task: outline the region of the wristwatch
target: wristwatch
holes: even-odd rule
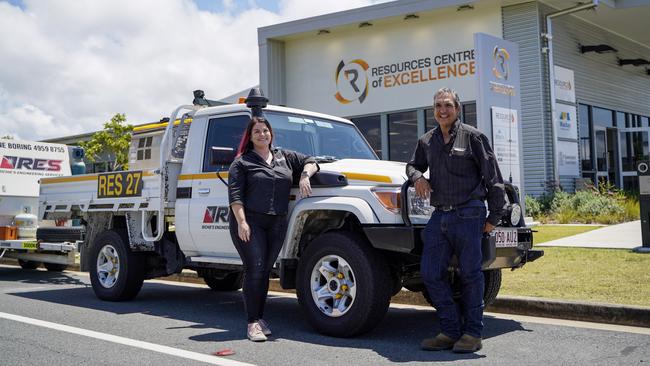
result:
[[[308,178],[310,177],[308,172],[306,171],[302,171],[301,173],[301,177],[308,177]]]

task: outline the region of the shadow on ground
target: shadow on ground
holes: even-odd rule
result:
[[[190,337],[193,342],[221,342],[245,339],[245,318],[241,292],[214,292],[209,289],[150,282],[145,283],[140,293],[134,300],[127,302],[105,302],[96,298],[89,284],[89,278],[70,272],[56,273],[39,270],[26,271],[18,268],[0,267],[0,282],[8,282],[32,284],[65,285],[75,286],[61,289],[13,292],[9,295],[47,302],[82,307],[120,315],[137,313],[192,322],[192,329],[205,329],[204,333]],[[439,330],[434,310],[390,308],[382,322],[370,332],[354,338],[343,339],[320,335],[307,324],[296,299],[279,296],[270,296],[267,304],[265,318],[269,320],[277,337],[272,340],[286,340],[325,346],[368,349],[392,362],[431,362],[483,358],[480,354],[459,355],[449,352],[426,352],[419,349],[420,340],[437,334]],[[484,339],[518,331],[527,331],[519,322],[485,316]]]

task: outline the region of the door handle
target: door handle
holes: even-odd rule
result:
[[[198,193],[203,195],[208,194],[210,193],[210,189],[208,188],[200,188],[199,190],[198,188]]]

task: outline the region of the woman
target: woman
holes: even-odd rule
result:
[[[243,290],[244,299],[248,320],[247,335],[250,340],[258,342],[266,340],[271,333],[267,322],[263,320],[263,311],[268,291],[269,273],[282,247],[286,232],[289,195],[293,181],[299,181],[300,193],[302,197],[307,197],[311,194],[310,177],[320,169],[314,159],[300,153],[272,148],[273,132],[268,121],[260,117],[253,117],[248,124],[241,141],[237,156],[229,168],[230,233],[234,244],[243,262],[245,271]]]

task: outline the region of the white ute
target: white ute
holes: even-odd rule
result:
[[[266,105],[266,99],[252,91],[246,104],[214,106],[195,92],[195,105],[181,106],[171,115],[170,122],[137,129],[132,139],[130,171],[46,179],[42,182],[40,200],[42,219],[80,218],[86,229],[85,240],[80,246],[82,270],[89,271],[94,292],[99,298],[110,301],[130,300],[137,295],[144,280],[180,272],[184,268],[195,270],[215,292],[238,290],[242,282],[242,263],[231,241],[228,226],[229,210],[227,188],[228,168],[253,108],[264,108],[264,114],[274,128],[274,145],[317,157],[321,170],[312,179],[313,196],[303,199],[298,198],[297,186],[292,192],[287,235],[274,272],[279,277],[282,288],[296,288],[299,302],[310,324],[321,333],[341,337],[353,336],[371,330],[385,316],[391,297],[403,287],[413,291],[423,291],[418,265],[422,246],[420,235],[432,208],[414,196],[407,183],[404,163],[379,160],[354,124],[342,118],[296,109]],[[486,303],[493,301],[501,282],[501,268],[516,268],[541,256],[543,252],[532,250],[532,232],[523,224],[516,191],[509,186],[507,212],[495,236],[484,242],[484,267],[486,278]]]

